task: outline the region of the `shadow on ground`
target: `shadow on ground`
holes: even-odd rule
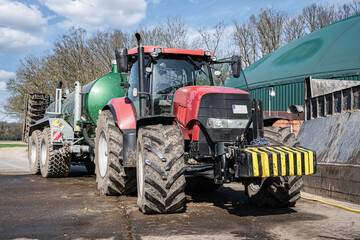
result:
[[[234,185],[238,185],[236,183],[231,185],[231,187],[227,186],[226,185],[212,192],[200,192],[202,193],[191,192],[187,193],[188,197],[188,202],[192,202],[199,203],[204,202],[209,203],[213,203],[213,205],[220,208],[225,209],[231,214],[239,216],[256,216],[275,215],[288,214],[296,212],[294,209],[286,207],[279,208],[263,207],[258,207],[251,205],[247,198],[244,190],[240,190],[240,187],[233,188]]]

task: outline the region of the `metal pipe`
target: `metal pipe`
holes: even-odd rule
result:
[[[75,83],[74,101],[74,123],[73,127],[74,131],[80,131],[80,127],[78,121],[82,120],[81,119],[81,112],[82,104],[81,97],[82,99],[81,92],[81,86],[79,82],[77,80]]]
[[[253,112],[253,138],[254,140],[258,138],[258,118],[257,113],[258,115],[258,109],[257,102],[254,98],[252,104],[253,109],[252,114]]]
[[[269,88],[269,116],[271,116],[271,91]]]
[[[258,107],[259,109],[258,114],[259,112],[258,119],[258,130],[259,136],[260,138],[264,138],[264,134],[263,125],[264,127],[263,118],[263,105],[261,99],[258,99]]]
[[[139,93],[140,91],[139,98],[139,103],[140,113],[140,117],[142,117],[146,115],[146,95],[144,94],[146,90],[145,89],[145,71],[144,67],[145,63],[144,48],[142,44],[142,40],[140,34],[136,32],[135,36],[138,42],[138,63],[139,83]]]

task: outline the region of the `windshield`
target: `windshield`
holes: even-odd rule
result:
[[[179,57],[175,59],[173,58],[165,58],[159,59],[153,62],[152,81],[152,114],[156,115],[167,114],[171,114],[171,107],[173,96],[177,89],[187,86],[194,86],[213,85],[208,65],[204,60],[198,57]]]

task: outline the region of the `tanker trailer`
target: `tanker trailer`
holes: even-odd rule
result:
[[[30,170],[31,174],[42,174],[43,177],[66,177],[70,169],[71,163],[84,163],[89,173],[93,174],[95,167],[93,162],[94,156],[94,146],[95,130],[98,116],[104,106],[106,106],[110,99],[124,96],[124,90],[122,86],[126,85],[127,76],[118,72],[116,61],[112,61],[112,68],[111,72],[93,81],[82,87],[79,82],[75,82],[74,91],[71,93],[65,84],[65,97],[61,96],[63,91],[62,86],[65,81],[60,81],[55,93],[55,99],[43,112],[43,117],[27,128],[24,126],[24,138],[28,143],[28,155]],[[33,100],[27,102],[26,109],[33,109],[37,107],[37,102]],[[25,114],[25,119],[31,118],[28,110]]]

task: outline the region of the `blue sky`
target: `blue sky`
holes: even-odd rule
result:
[[[95,0],[30,0],[24,1],[0,0],[0,106],[4,105],[9,93],[6,89],[6,83],[8,79],[14,77],[19,61],[28,55],[41,56],[48,50],[52,48],[53,41],[63,34],[72,26],[81,26],[90,32],[103,29],[114,28],[119,28],[125,31],[132,31],[141,25],[150,27],[171,17],[182,17],[191,30],[196,31],[199,27],[211,28],[221,21],[230,25],[236,20],[240,22],[247,20],[250,15],[258,13],[261,8],[273,7],[294,15],[299,14],[302,8],[314,2],[338,6],[352,0],[304,0],[300,1],[296,0],[224,0],[220,1],[212,0]],[[16,121],[7,115],[2,113],[0,108],[0,121]]]

